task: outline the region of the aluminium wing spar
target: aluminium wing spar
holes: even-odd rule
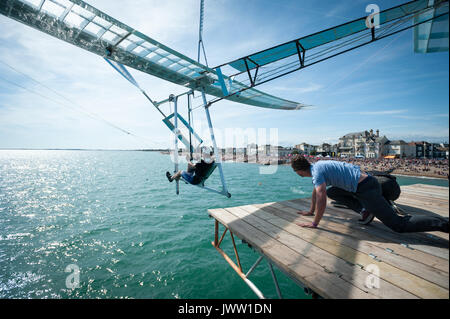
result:
[[[34,28],[103,57],[171,82],[198,91],[204,90],[208,94],[224,99],[223,90],[216,71],[185,56],[111,17],[81,0],[1,0],[0,5],[0,13]],[[228,77],[222,77],[222,81],[226,81],[229,86],[237,90],[246,91],[226,98],[232,101],[261,107],[279,109],[298,109],[305,105],[276,97],[247,86]]]

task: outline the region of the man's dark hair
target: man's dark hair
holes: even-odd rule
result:
[[[296,155],[292,160],[291,165],[294,171],[304,171],[309,169],[311,165],[306,158],[302,155]]]

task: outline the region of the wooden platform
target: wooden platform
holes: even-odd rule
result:
[[[209,210],[209,214],[236,236],[248,243],[297,283],[312,290],[323,298],[449,298],[449,234],[438,232],[403,234],[395,233],[376,219],[368,227],[357,224],[358,215],[351,210],[338,208],[328,205],[318,229],[311,229],[298,226],[295,222],[312,221],[312,217],[304,217],[297,214],[297,210],[309,210],[310,199],[297,199],[287,201]],[[449,188],[428,185],[416,184],[402,187],[401,197],[395,202],[409,214],[439,215],[449,217]],[[244,279],[243,274],[237,270]]]

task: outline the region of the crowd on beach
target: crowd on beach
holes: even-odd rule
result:
[[[361,169],[365,171],[375,171],[388,172],[397,175],[401,175],[418,176],[440,178],[449,178],[449,163],[448,159],[431,159],[403,158],[392,159],[380,158],[352,158],[330,157],[324,157],[310,156],[306,155],[311,163],[321,160],[334,160],[346,162],[360,166]],[[268,163],[273,164],[277,163],[275,159],[267,157],[260,157],[258,162],[262,164]],[[279,157],[278,164],[289,164],[292,155],[288,156]],[[238,157],[236,161],[240,161]]]
[[[448,159],[433,159],[403,158],[390,159],[382,158],[352,158],[330,157],[322,157],[306,155],[311,163],[321,160],[334,160],[347,162],[356,165],[360,166],[361,170],[366,171],[375,171],[388,172],[397,175],[401,175],[418,176],[440,178],[449,178],[449,163]],[[293,155],[289,154],[285,156],[273,157],[260,155],[258,159],[253,155],[245,157],[242,154],[234,156],[228,154],[222,157],[222,160],[226,161],[243,162],[256,163],[266,165],[277,165],[290,164],[290,160]]]

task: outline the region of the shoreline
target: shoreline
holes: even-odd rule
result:
[[[444,180],[448,180],[448,178],[440,176],[436,176],[418,175],[412,175],[397,173],[393,173],[390,175],[405,177],[419,178],[428,179]]]
[[[246,161],[243,155],[238,155],[234,156],[228,155],[222,156],[222,162],[229,163],[240,163],[255,164],[264,166],[271,165],[288,166],[291,165],[284,160],[276,159],[266,156],[260,156],[257,162],[255,156],[248,156]],[[428,172],[423,172],[423,173],[415,171],[416,172],[405,171],[401,169],[394,169],[390,174],[395,176],[399,176],[417,178],[424,178],[440,180],[449,180],[448,176],[444,175],[435,174]],[[383,171],[383,169],[377,169],[377,167],[371,167],[363,164],[355,163],[353,164],[360,166],[362,170],[369,171],[374,170],[378,170]],[[165,155],[171,154],[169,153],[160,152]],[[183,153],[179,156],[186,156],[187,154]],[[334,158],[329,158],[332,160],[337,160]]]
[[[225,162],[246,163],[262,165],[272,165],[289,166],[289,163],[279,163],[283,160],[275,160],[271,158],[267,157],[260,158],[257,162],[254,157],[249,158],[246,162],[242,156],[237,156],[234,158],[226,156],[221,160]],[[448,176],[430,173],[431,172],[422,172],[424,173],[417,172],[413,172],[405,171],[401,169],[396,169],[390,173],[395,176],[399,176],[417,178],[425,178],[441,180],[448,180]],[[354,164],[360,166],[362,170],[377,170],[377,167],[370,167],[363,165],[358,165],[358,163]]]

